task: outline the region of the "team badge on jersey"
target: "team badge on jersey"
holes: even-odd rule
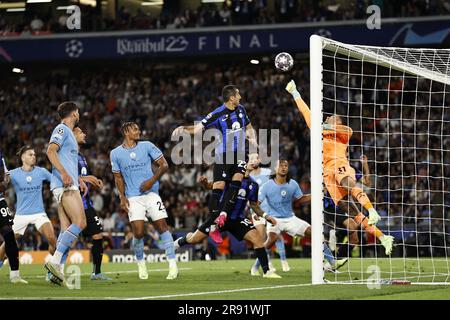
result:
[[[246,195],[246,190],[244,189],[240,189],[238,193],[238,195],[244,198]]]

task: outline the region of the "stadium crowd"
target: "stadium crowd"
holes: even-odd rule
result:
[[[268,5],[267,0],[250,1],[246,0],[234,0],[221,5],[211,4],[202,4],[195,10],[191,10],[163,9],[159,15],[155,16],[145,13],[141,8],[133,12],[123,6],[119,6],[114,19],[103,17],[99,9],[89,6],[81,6],[82,32],[97,31],[130,30],[173,29],[214,26],[306,22],[363,19],[367,16],[366,10],[369,5],[374,4],[380,7],[382,17],[411,17],[450,14],[450,3],[446,0],[432,0],[428,1],[412,0],[391,1],[375,0],[355,0],[351,1],[335,0],[309,1],[289,0],[276,0],[273,7]],[[0,36],[39,35],[64,32],[75,32],[79,30],[69,30],[66,26],[66,22],[69,15],[63,11],[55,11],[49,10],[45,15],[39,14],[24,14],[21,22],[17,22],[17,17],[5,14],[0,16]]]
[[[14,156],[20,146],[27,144],[34,146],[38,157],[38,165],[51,169],[45,155],[47,144],[52,130],[58,122],[56,107],[62,100],[75,100],[81,108],[81,120],[80,125],[87,134],[87,143],[81,150],[88,160],[93,174],[104,181],[104,189],[91,193],[94,206],[102,220],[107,248],[127,248],[132,235],[126,214],[120,212],[118,195],[115,189],[109,157],[109,152],[122,141],[119,130],[121,124],[126,121],[137,121],[143,130],[143,138],[152,141],[162,150],[170,166],[170,171],[161,178],[160,191],[169,215],[169,223],[172,232],[192,231],[208,216],[208,193],[200,188],[196,181],[201,174],[212,179],[212,167],[205,165],[173,165],[172,160],[172,150],[176,143],[170,139],[174,127],[198,121],[220,104],[220,93],[223,86],[230,83],[237,84],[243,97],[243,102],[255,129],[280,129],[280,152],[290,160],[290,175],[299,182],[305,194],[309,192],[309,176],[310,164],[309,131],[284,87],[291,77],[296,81],[305,101],[309,101],[309,70],[307,66],[297,68],[289,74],[274,73],[271,64],[255,66],[240,63],[188,64],[160,66],[142,62],[125,69],[79,69],[72,67],[63,74],[58,72],[19,82],[2,81],[0,88],[0,133],[1,137],[0,146],[11,169],[20,166],[19,159]],[[369,116],[367,121],[360,121],[366,134],[362,142],[360,134],[355,134],[351,144],[362,145],[370,160],[370,168],[376,175],[374,185],[379,191],[372,193],[383,215],[397,216],[387,222],[387,227],[392,228],[407,223],[421,223],[421,219],[414,222],[414,217],[423,218],[429,217],[428,209],[433,209],[437,218],[442,217],[443,206],[432,208],[426,205],[430,202],[429,197],[443,197],[443,192],[430,192],[442,189],[441,180],[429,180],[426,176],[442,176],[438,166],[427,166],[434,171],[423,172],[423,165],[415,167],[405,163],[403,168],[388,167],[385,161],[395,159],[399,161],[405,153],[397,140],[390,140],[390,149],[386,140],[374,140],[374,123]],[[45,244],[31,227],[20,242],[22,249],[45,249]],[[44,193],[45,205],[57,232],[59,228],[55,203],[47,186]],[[391,123],[386,128],[386,110],[378,107],[376,127],[379,133],[386,133]],[[146,244],[150,247],[158,247],[158,234],[149,226]],[[359,157],[362,151],[360,147],[351,148],[350,157],[354,166],[360,170]],[[310,206],[303,206],[295,212],[302,219],[310,221]],[[414,147],[414,135],[404,135],[403,146]],[[429,153],[429,161],[438,163],[442,160],[440,152]],[[361,99],[357,91],[349,91],[351,102]],[[13,203],[14,193],[10,188],[6,195],[9,202]],[[123,234],[118,242],[112,238],[116,233]],[[414,203],[424,203],[416,213]],[[356,132],[362,128],[356,123],[352,123]],[[432,199],[442,204],[450,199]],[[409,191],[399,192],[397,188],[406,187]],[[450,151],[450,142],[447,138],[445,145]],[[401,175],[408,175],[408,179],[397,179]],[[422,158],[417,156],[408,160],[417,161]],[[405,127],[403,132],[408,132],[412,127]],[[437,121],[430,126],[439,126]],[[78,246],[85,246],[82,240]],[[374,153],[374,144],[378,153]]]

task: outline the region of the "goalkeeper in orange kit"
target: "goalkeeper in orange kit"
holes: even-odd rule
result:
[[[385,235],[374,225],[380,220],[380,216],[374,208],[370,200],[363,190],[356,185],[355,171],[350,165],[346,154],[350,139],[353,133],[351,128],[342,124],[341,116],[335,115],[326,118],[323,128],[323,162],[324,166],[323,175],[325,186],[335,204],[350,214],[357,223],[363,227],[365,231],[376,236],[384,247],[387,255],[391,255],[394,237]],[[310,110],[301,97],[296,87],[295,83],[292,79],[285,88],[293,97],[299,110],[303,116],[308,127],[311,125]],[[370,213],[368,218],[358,210],[354,210],[356,207],[350,208],[350,195]]]

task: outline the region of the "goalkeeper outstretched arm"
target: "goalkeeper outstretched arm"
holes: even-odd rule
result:
[[[295,82],[292,79],[287,85],[285,89],[292,95],[294,99],[298,109],[303,116],[305,120],[308,127],[310,128],[311,126],[311,113],[309,108],[301,97],[301,96],[298,90],[297,90]]]

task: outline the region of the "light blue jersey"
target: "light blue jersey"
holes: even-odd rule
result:
[[[10,171],[11,181],[15,191],[17,200],[16,205],[16,215],[28,215],[40,213],[44,213],[45,211],[43,203],[42,190],[44,180],[50,182],[53,176],[45,168],[35,167],[30,172],[24,171],[21,167]]]
[[[271,170],[267,168],[261,168],[260,173],[256,175],[251,173],[250,174],[251,177],[256,181],[260,188],[265,183],[270,179]],[[261,209],[266,212],[268,211],[267,201],[262,201],[260,205]]]
[[[73,181],[73,186],[79,187],[78,178],[78,145],[75,137],[72,131],[68,126],[61,122],[54,130],[50,139],[50,143],[55,143],[60,147],[58,151],[58,157],[60,162],[72,179]],[[63,187],[63,181],[62,183],[61,173],[54,167],[52,167],[52,171],[51,190],[58,188]]]
[[[130,149],[126,149],[121,145],[112,150],[110,154],[112,169],[114,173],[121,173],[125,182],[125,194],[127,198],[130,197],[138,196],[152,192],[159,194],[159,183],[158,181],[154,183],[151,189],[144,193],[140,193],[140,187],[143,182],[149,179],[154,175],[151,166],[153,161],[160,159],[163,155],[160,149],[159,149],[152,143],[148,141],[139,141],[136,146]]]
[[[292,204],[294,200],[300,199],[303,195],[298,183],[294,180],[290,178],[289,182],[281,185],[276,183],[274,179],[271,179],[261,186],[259,194],[258,201],[264,202],[265,200],[267,203],[267,208],[266,212],[270,215],[276,218],[288,218],[294,216]]]

